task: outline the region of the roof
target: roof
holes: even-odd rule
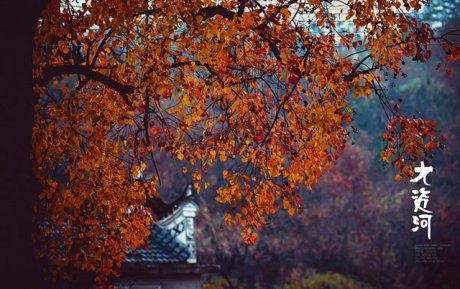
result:
[[[146,201],[147,205],[151,208],[152,212],[157,220],[161,220],[166,218],[178,209],[182,204],[188,200],[194,200],[196,195],[192,189],[192,185],[188,185],[181,195],[174,201],[170,203],[164,202],[161,198],[157,197],[152,198],[148,197]]]
[[[138,263],[177,263],[186,262],[190,254],[185,245],[175,239],[169,230],[163,229],[156,225],[154,225],[151,230],[151,234],[146,241],[147,245],[147,249],[140,248],[129,254],[127,258],[122,262],[131,264]]]

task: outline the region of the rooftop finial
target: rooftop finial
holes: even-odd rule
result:
[[[191,184],[190,183],[187,187],[185,195],[187,197],[192,196],[193,192],[192,194],[192,188],[193,188]]]

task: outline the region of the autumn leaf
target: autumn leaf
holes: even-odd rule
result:
[[[288,79],[288,82],[292,84],[296,84],[298,79],[298,76],[294,74],[291,74]]]

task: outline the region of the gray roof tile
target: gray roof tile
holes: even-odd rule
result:
[[[173,263],[186,262],[189,256],[189,253],[184,244],[176,240],[171,234],[169,230],[163,229],[155,225],[151,230],[151,234],[147,240],[147,249],[140,248],[133,252],[129,253],[127,258],[123,261],[126,263]]]

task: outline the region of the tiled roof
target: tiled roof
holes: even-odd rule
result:
[[[140,248],[129,254],[127,258],[123,261],[126,263],[175,263],[186,262],[189,256],[189,253],[184,244],[181,243],[174,238],[168,230],[159,228],[156,224],[151,230],[151,234],[147,240],[148,249]]]

